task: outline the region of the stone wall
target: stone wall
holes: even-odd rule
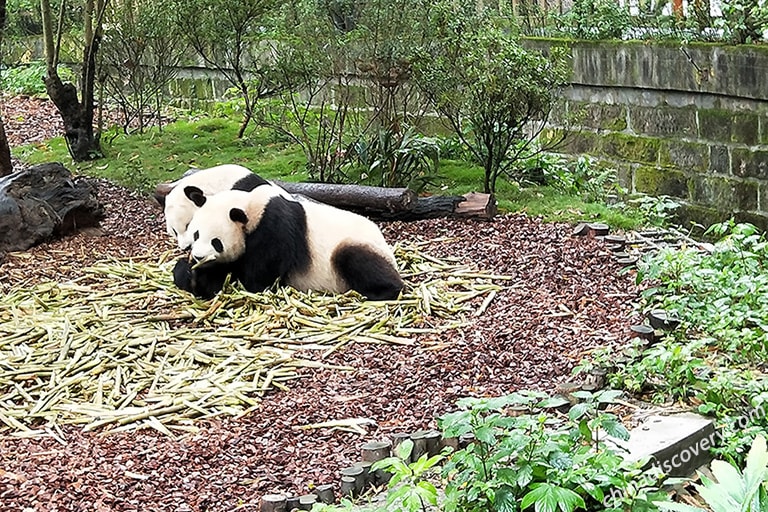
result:
[[[567,154],[587,154],[595,156],[617,168],[622,185],[633,192],[673,196],[684,205],[681,215],[683,221],[693,220],[706,225],[732,216],[768,229],[768,47],[752,46],[727,47],[710,44],[696,44],[632,42],[572,42],[533,39],[525,41],[527,46],[545,51],[553,44],[570,45],[573,66],[572,85],[563,91],[560,106],[551,120],[551,132],[564,132],[566,138],[557,150]]]

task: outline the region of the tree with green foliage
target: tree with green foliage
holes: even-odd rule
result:
[[[556,96],[557,89],[567,83],[567,72],[563,50],[555,48],[548,56],[524,49],[514,37],[498,27],[493,17],[477,10],[475,5],[459,5],[449,0],[435,4],[424,27],[430,34],[414,66],[413,78],[438,112],[448,120],[456,134],[485,172],[483,185],[485,193],[494,193],[498,176],[508,171],[520,156],[527,153],[532,142],[543,128]]]
[[[262,123],[276,129],[301,146],[305,153],[310,176],[321,181],[353,181],[385,186],[422,185],[435,166],[434,144],[416,135],[413,129],[424,116],[427,105],[410,79],[413,56],[423,43],[423,35],[413,21],[424,17],[431,4],[424,0],[373,0],[364,3],[341,0],[294,0],[283,5],[274,44],[279,80],[286,87],[281,95],[282,105],[264,106]]]
[[[107,95],[118,105],[123,115],[123,132],[128,133],[130,125],[140,132],[154,119],[161,127],[161,112],[168,85],[178,72],[178,66],[186,49],[186,43],[164,1],[160,0],[125,0],[114,1],[109,5],[105,14],[106,28],[100,54],[99,77]]]
[[[323,182],[345,182],[342,170],[350,158],[352,146],[366,128],[366,121],[361,111],[353,107],[362,89],[347,66],[353,60],[353,42],[356,34],[352,14],[343,15],[342,6],[336,5],[337,11],[330,11],[324,0],[292,0],[284,3],[276,20],[276,28],[270,49],[275,58],[276,81],[281,84],[278,103],[265,103],[259,112],[259,123],[271,128],[301,147],[307,160],[307,170],[311,179]],[[344,19],[348,25],[339,26]]]
[[[50,0],[40,0],[41,9],[46,67],[45,85],[49,96],[57,108],[63,120],[65,132],[65,138],[70,155],[77,163],[103,157],[100,140],[93,127],[96,60],[102,36],[102,25],[107,0],[86,0],[83,9],[83,58],[79,85],[80,89],[78,98],[78,88],[70,82],[64,82],[58,73],[58,69],[67,3],[62,0],[55,28]]]
[[[229,0],[173,0],[172,5],[179,26],[194,49],[207,65],[211,66],[223,75],[239,93],[244,102],[243,118],[238,137],[242,137],[253,117],[255,103],[260,99],[275,95],[280,87],[273,79],[274,60],[268,52],[271,35],[267,23],[272,10],[278,4],[277,0],[241,0],[236,2]]]

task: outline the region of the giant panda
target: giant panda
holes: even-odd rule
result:
[[[170,236],[175,238],[181,249],[186,249],[191,242],[187,234],[187,227],[200,201],[200,196],[212,195],[225,190],[240,190],[249,191],[259,186],[270,184],[269,182],[245,167],[233,164],[226,164],[196,171],[186,175],[176,182],[174,186],[165,198],[157,197],[164,209],[167,231]]]
[[[398,272],[394,255],[378,227],[365,217],[318,202],[293,200],[270,187],[258,187],[249,192],[230,190],[210,196],[195,213],[188,227],[193,238],[189,262],[180,260],[174,270],[174,280],[177,286],[200,296],[212,296],[223,281],[222,276],[229,272],[249,291],[260,292],[272,286],[277,281],[303,291],[311,290],[338,293],[354,290],[371,300],[391,300],[397,298],[404,285]]]

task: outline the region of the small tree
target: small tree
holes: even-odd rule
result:
[[[566,83],[567,74],[562,51],[554,50],[548,58],[523,48],[509,35],[497,27],[493,20],[478,12],[474,5],[461,6],[447,0],[436,6],[424,30],[433,33],[414,68],[414,78],[435,109],[449,121],[455,133],[478,163],[484,167],[484,192],[495,193],[497,177],[509,170],[516,160],[529,149],[530,145],[543,128],[554,100],[556,90]]]
[[[329,12],[321,0],[292,0],[284,4],[272,43],[272,51],[275,56],[276,81],[281,84],[280,105],[265,104],[259,115],[259,122],[274,129],[302,147],[307,160],[307,170],[311,179],[323,182],[338,182],[345,181],[342,169],[350,159],[352,145],[365,130],[369,121],[364,120],[361,110],[354,108],[354,103],[363,91],[348,67],[353,60],[351,52],[355,31],[353,18],[338,11]],[[341,20],[346,20],[347,25],[340,27]]]
[[[274,0],[174,0],[173,5],[179,26],[194,49],[206,63],[222,73],[237,90],[244,101],[243,119],[237,137],[242,137],[253,116],[255,103],[260,99],[275,95],[279,88],[272,79],[273,62],[266,52],[269,32],[265,26],[270,13],[278,2]]]
[[[178,65],[186,48],[186,44],[175,23],[166,3],[161,0],[125,0],[112,3],[107,9],[105,17],[107,26],[100,54],[100,79],[108,96],[118,104],[123,114],[123,130],[127,133],[131,125],[140,132],[154,119],[161,128],[162,106],[168,85],[178,72]]]
[[[63,82],[57,71],[63,34],[66,1],[62,0],[59,11],[57,27],[54,32],[53,17],[49,0],[40,0],[43,28],[44,46],[46,61],[46,75],[44,79],[47,92],[62,117],[65,131],[65,139],[70,154],[76,162],[96,159],[103,157],[98,136],[93,128],[94,112],[94,98],[96,59],[102,35],[102,23],[107,0],[86,0],[83,12],[83,57],[80,81],[80,98],[78,98],[78,89],[72,84]]]

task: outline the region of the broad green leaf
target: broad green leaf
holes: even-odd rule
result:
[[[598,502],[603,503],[605,499],[605,495],[602,489],[593,483],[591,482],[584,482],[580,485],[584,490],[590,496]]]
[[[545,399],[537,404],[537,407],[542,408],[555,408],[560,407],[569,403],[569,400],[565,397],[561,395],[555,395],[555,396]]]
[[[766,439],[761,435],[757,435],[754,440],[746,459],[746,466],[743,474],[746,496],[751,500],[758,492],[761,486],[768,478],[768,450],[766,447]]]
[[[496,437],[493,428],[486,426],[482,426],[475,431],[475,436],[477,440],[488,445],[493,445],[496,441]]]
[[[623,440],[628,440],[630,436],[629,431],[619,422],[617,418],[609,416],[601,417],[600,425],[605,432],[610,436]]]
[[[402,460],[408,460],[412,451],[414,444],[411,439],[406,439],[400,443],[396,448],[396,456]]]
[[[437,490],[434,485],[427,481],[420,481],[416,486],[416,493],[424,500],[434,506],[438,505],[437,504]]]
[[[601,392],[596,395],[597,401],[601,403],[612,403],[623,394],[623,391],[617,390],[613,390],[609,389]]]
[[[572,512],[578,507],[585,508],[585,503],[583,498],[574,491],[548,483],[536,484],[534,489],[524,496],[521,502],[521,509],[526,509],[533,503],[535,512],[555,512],[559,509],[563,512]]]
[[[657,501],[653,503],[663,511],[680,512],[706,512],[708,510],[680,503],[668,502],[663,502]]]
[[[569,411],[569,417],[572,421],[576,421],[588,413],[591,408],[591,405],[587,403],[578,403],[573,406]]]
[[[498,512],[515,512],[518,510],[515,496],[510,487],[506,486],[503,486],[496,490],[494,498],[494,509]]]
[[[714,460],[710,466],[712,473],[717,480],[717,484],[706,485],[707,488],[718,488],[717,493],[724,493],[730,496],[737,502],[742,501],[745,495],[745,487],[743,478],[738,469],[726,462],[721,460]]]
[[[593,441],[593,437],[592,432],[585,418],[579,422],[578,427],[579,431],[584,438],[590,443]]]

